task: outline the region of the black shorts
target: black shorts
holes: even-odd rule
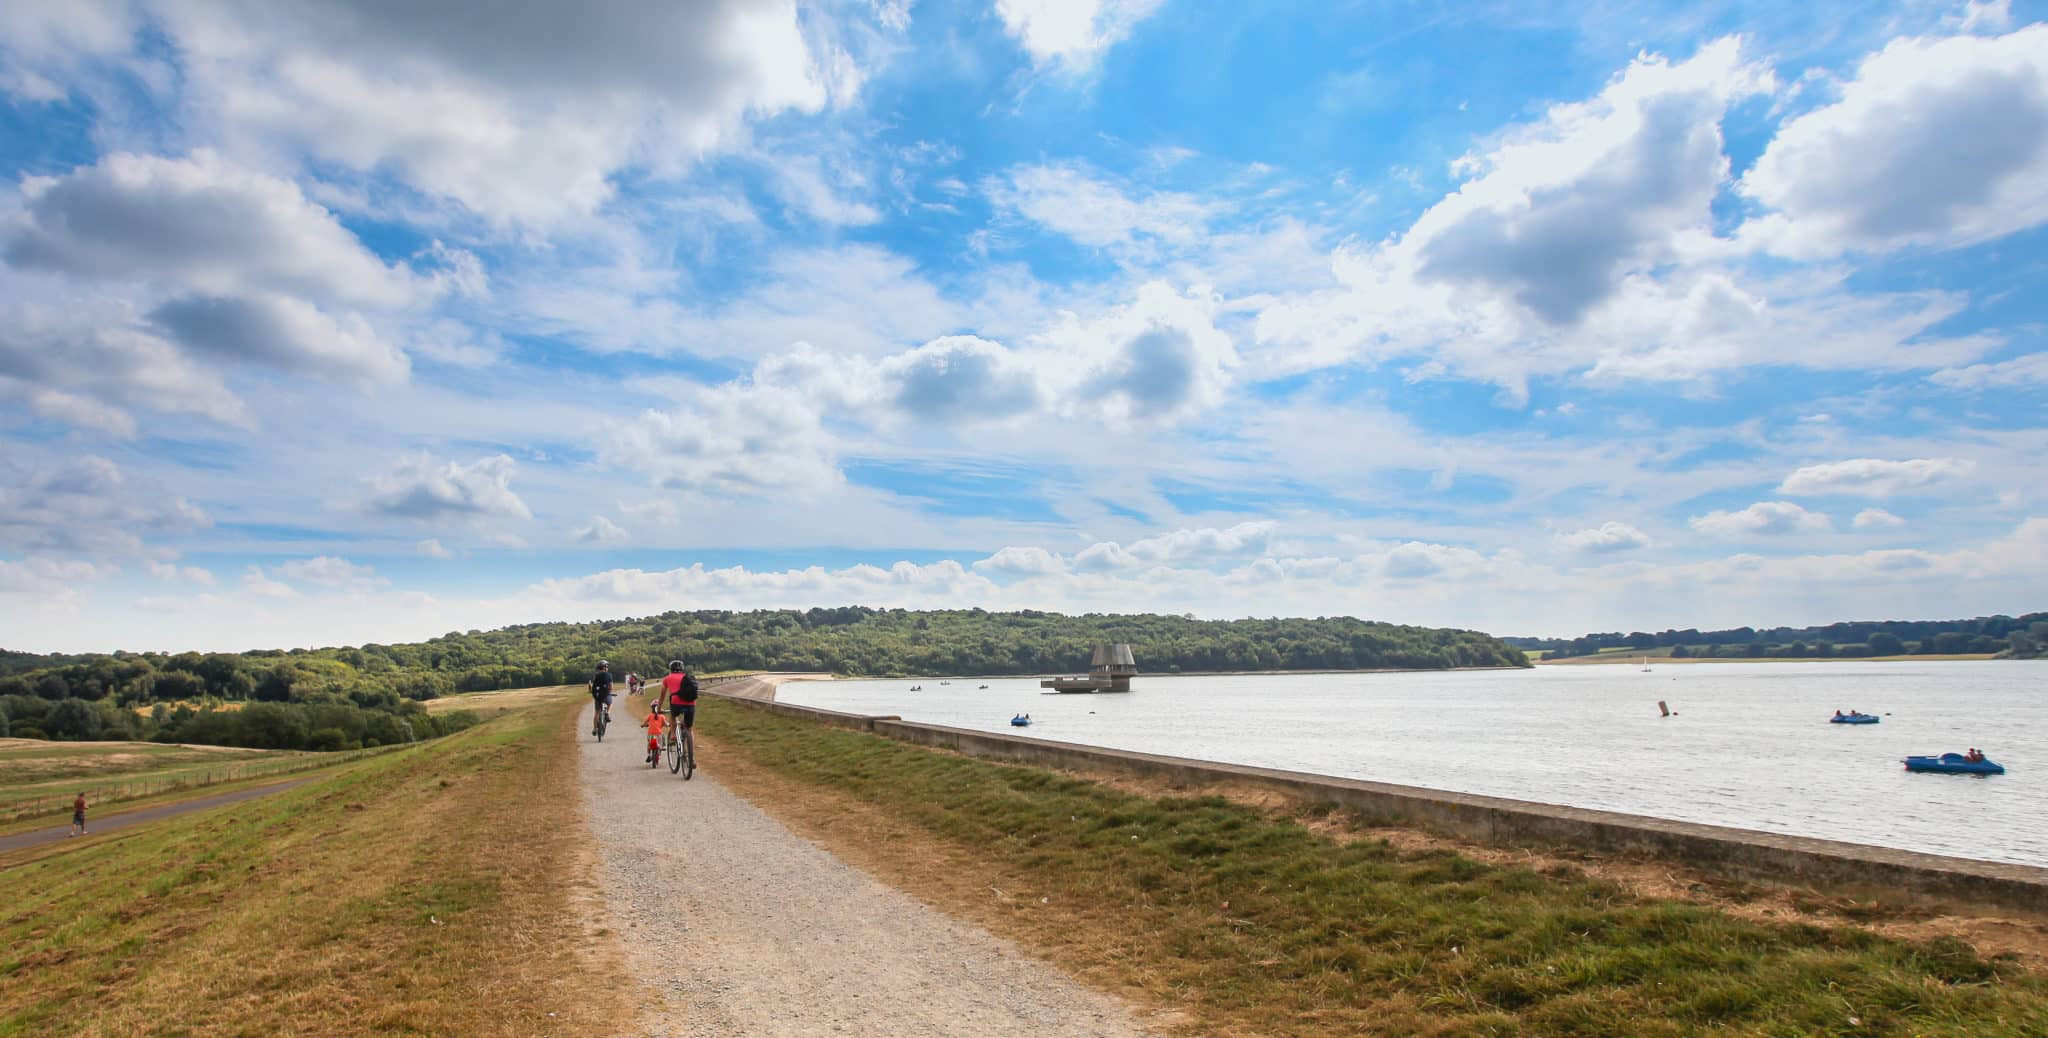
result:
[[[82,812],[74,812],[73,820],[73,824],[82,826],[85,822],[85,814]]]
[[[685,705],[669,703],[669,715],[672,721],[680,717],[683,728],[693,728],[694,716],[696,706],[692,704]]]

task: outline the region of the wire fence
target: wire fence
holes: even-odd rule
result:
[[[192,768],[157,776],[141,776],[92,784],[81,778],[81,785],[65,785],[47,794],[0,805],[0,822],[12,822],[39,817],[70,814],[74,797],[82,790],[91,809],[144,799],[168,793],[318,769],[357,760],[403,748],[399,745],[344,752],[311,754],[299,757],[238,762]]]

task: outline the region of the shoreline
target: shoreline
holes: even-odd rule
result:
[[[1678,657],[1637,654],[1608,653],[1597,656],[1567,657],[1553,660],[1546,658],[1533,661],[1533,666],[1563,666],[1637,664],[1655,665],[1665,663],[1677,665],[1698,664],[1770,663],[1877,663],[1900,662],[1971,662],[1999,660],[1998,653],[1928,654],[1921,655],[1909,654],[1862,657]],[[2034,662],[2030,660],[2007,658],[2011,662]]]

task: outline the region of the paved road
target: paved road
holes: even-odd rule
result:
[[[164,818],[273,794],[299,785],[311,779],[300,779],[276,784],[242,789],[186,801],[155,806],[102,817],[88,810],[88,837],[128,828]],[[61,841],[69,838],[70,826],[68,820],[64,825],[0,837],[0,854]]]
[[[643,763],[644,736],[616,709],[612,736],[599,745],[580,727],[586,808],[603,864],[597,878],[607,900],[612,930],[625,943],[634,974],[657,991],[661,1004],[631,1032],[675,1038],[743,1035],[760,1038],[885,1034],[905,1038],[1025,1036],[1032,1038],[1139,1038],[1145,1034],[1121,1002],[1085,987],[980,928],[961,923],[841,862],[720,785],[713,759],[690,781]]]

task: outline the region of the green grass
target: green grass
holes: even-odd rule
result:
[[[93,818],[116,806],[122,809],[191,796],[323,768],[387,751],[391,748],[335,753],[319,753],[127,742],[50,742],[22,740],[0,743],[0,832],[29,828],[68,817],[75,794],[85,792]]]
[[[16,855],[0,866],[0,1035],[597,1034],[610,1032],[607,1014],[585,995],[605,978],[592,964],[582,922],[568,900],[583,877],[568,703],[509,716],[450,737],[360,760],[284,793]]]
[[[1340,842],[1299,823],[1215,797],[1146,797],[1045,770],[991,764],[733,706],[701,722],[727,752],[821,797],[848,798],[876,817],[857,824],[907,832],[874,839],[877,862],[900,861],[914,893],[959,905],[996,889],[1020,907],[983,915],[1076,973],[1186,1009],[1201,1031],[1287,1035],[2048,1035],[2048,980],[2009,961],[1988,961],[1960,942],[1906,943],[1853,928],[1763,924],[1698,906],[1639,900],[1599,881],[1485,864],[1447,852],[1403,852],[1379,841]],[[946,860],[946,868],[918,868],[919,858]]]

